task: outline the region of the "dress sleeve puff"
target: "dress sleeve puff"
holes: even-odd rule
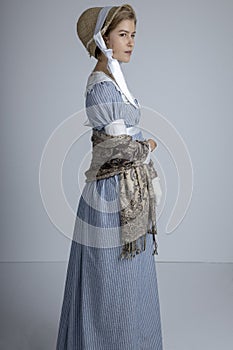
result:
[[[125,127],[135,125],[135,112],[134,108],[129,104],[125,103],[120,92],[112,81],[101,81],[91,86],[86,92],[86,112],[90,125],[94,128],[99,130],[105,128],[113,123],[114,121],[119,120],[119,122],[125,121]],[[146,140],[134,140],[134,150],[131,146],[131,155],[132,159],[135,155],[142,154],[144,159],[145,155],[147,155],[143,163],[150,165],[150,156],[151,150],[149,142]]]
[[[86,93],[86,99],[85,103],[86,107],[86,113],[89,121],[92,127],[97,129],[101,129],[116,120],[121,119],[125,119],[127,111],[127,106],[123,100],[121,93],[116,87],[114,83],[110,81],[102,81],[93,85]],[[128,124],[126,121],[126,127]],[[133,122],[133,115],[132,120]]]

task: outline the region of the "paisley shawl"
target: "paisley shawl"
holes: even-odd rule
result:
[[[157,234],[155,196],[152,183],[152,179],[158,176],[151,159],[148,165],[143,163],[147,157],[149,150],[149,145],[148,141],[144,141],[132,140],[132,136],[126,134],[117,136],[107,135],[105,132],[93,129],[92,140],[92,158],[90,168],[85,172],[86,178],[86,182],[107,178],[119,174],[119,187],[121,235],[122,249],[120,257],[121,259],[134,257],[146,249],[146,233],[153,233],[154,247],[153,255],[158,254],[155,236]],[[139,246],[139,238],[144,236],[143,246]]]

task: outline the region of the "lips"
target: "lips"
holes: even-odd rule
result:
[[[130,51],[125,51],[126,54],[131,54],[133,52],[129,50]]]

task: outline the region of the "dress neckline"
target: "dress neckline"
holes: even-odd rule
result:
[[[116,84],[117,84],[115,80],[109,76],[109,75],[102,71],[93,71],[92,70],[91,75],[97,73],[103,74],[104,75],[110,79]]]
[[[97,75],[102,75],[112,82],[116,87],[119,92],[121,92],[121,94],[123,94],[119,86],[116,81],[109,76],[109,75],[102,71],[92,71],[90,75],[90,77],[96,74],[97,72]]]
[[[95,75],[97,72],[97,76],[98,74],[100,75],[102,74],[103,75],[109,79],[116,87],[119,92],[124,96],[123,92],[121,90],[116,81],[109,76],[109,75],[102,71],[99,71],[95,70],[97,71],[92,71],[90,75],[91,76]],[[133,96],[134,100],[138,106],[140,106],[136,98],[134,97]],[[125,98],[128,100],[126,97]]]

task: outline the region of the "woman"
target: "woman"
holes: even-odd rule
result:
[[[116,7],[99,7],[87,9],[80,17],[77,24],[78,35],[90,55],[97,59],[97,63],[87,82],[86,95],[86,111],[88,118],[86,125],[91,126],[93,147],[91,167],[86,171],[86,183],[79,202],[76,221],[67,272],[66,281],[57,342],[57,350],[136,350],[143,349],[163,350],[159,300],[155,262],[153,254],[157,254],[155,215],[155,205],[159,204],[162,193],[159,184],[159,179],[149,155],[157,146],[153,139],[145,140],[137,125],[140,119],[140,105],[128,90],[120,65],[129,62],[134,46],[136,22],[135,12],[129,4]]]

